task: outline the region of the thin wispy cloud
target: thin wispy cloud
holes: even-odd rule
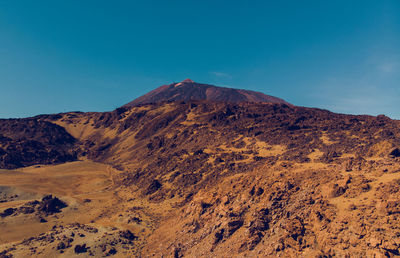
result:
[[[230,74],[221,72],[214,71],[210,73],[216,77],[221,78],[232,78],[232,76]]]
[[[397,70],[398,66],[399,65],[395,62],[386,62],[388,63],[383,63],[377,66],[378,71],[379,71],[383,73],[390,74],[388,73],[393,73]]]

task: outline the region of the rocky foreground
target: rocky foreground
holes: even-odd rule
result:
[[[107,113],[67,113],[55,115],[44,115],[28,119],[0,121],[3,140],[0,147],[1,167],[6,169],[41,164],[59,164],[66,161],[90,160],[112,166],[114,172],[110,172],[113,185],[107,189],[118,205],[92,218],[88,224],[60,223],[49,231],[41,232],[34,238],[7,243],[0,246],[2,256],[43,255],[93,255],[97,256],[120,255],[183,257],[209,256],[228,257],[302,256],[306,257],[361,256],[400,256],[400,229],[399,225],[400,201],[400,122],[384,116],[374,117],[336,114],[325,110],[297,107],[285,104],[255,103],[221,103],[202,101],[178,101],[123,107]],[[1,223],[11,223],[10,217],[18,216],[24,204],[9,201],[4,202],[13,204],[13,213],[0,218]],[[35,158],[32,144],[36,144],[44,150]],[[22,151],[11,151],[12,140],[18,143]],[[13,135],[11,128],[18,128],[18,135]],[[86,236],[71,239],[71,234]],[[76,208],[87,205],[82,201]],[[2,215],[12,211],[0,210]],[[19,163],[7,160],[24,160]],[[32,130],[39,127],[43,130]]]

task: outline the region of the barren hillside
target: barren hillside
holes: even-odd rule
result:
[[[187,101],[172,101],[121,107],[113,112],[99,113],[67,113],[55,115],[44,115],[28,119],[2,121],[2,139],[8,137],[3,142],[16,141],[21,147],[21,153],[29,153],[32,145],[22,144],[27,139],[38,140],[48,152],[55,146],[62,145],[66,152],[73,151],[78,162],[1,171],[3,201],[0,210],[1,240],[0,253],[4,256],[79,254],[75,249],[78,244],[83,254],[124,256],[128,255],[180,257],[212,256],[225,257],[302,256],[306,257],[399,255],[400,241],[400,229],[398,220],[400,195],[400,123],[385,116],[374,117],[336,114],[330,111],[270,103]],[[69,206],[56,213],[44,215],[36,208],[30,213],[24,213],[27,200],[40,200],[46,193],[56,195]],[[2,168],[58,163],[75,159],[43,159],[39,155],[36,160],[16,165],[3,158]],[[29,241],[24,234],[11,233],[20,221],[36,219],[38,226],[32,230]],[[36,131],[18,130],[18,135],[10,133],[12,126],[25,128],[32,121],[49,129]],[[43,180],[32,181],[29,188],[25,182],[31,173],[42,176]],[[110,239],[104,242],[97,242],[103,234],[110,234]],[[60,173],[59,178],[69,178],[59,182],[53,173]],[[76,212],[86,212],[85,217],[75,216]],[[82,234],[82,237],[71,237],[71,233]],[[57,141],[61,132],[65,137]],[[39,218],[44,218],[47,222],[40,223]],[[61,191],[65,185],[71,189]]]

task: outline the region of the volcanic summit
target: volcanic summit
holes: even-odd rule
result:
[[[163,85],[148,93],[126,104],[125,107],[130,107],[142,104],[146,104],[170,101],[206,100],[216,102],[228,102],[232,103],[253,102],[257,102],[281,104],[290,104],[282,99],[259,92],[241,89],[237,89],[222,87],[194,82],[190,79],[186,79],[181,82]]]

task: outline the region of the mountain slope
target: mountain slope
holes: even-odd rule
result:
[[[135,195],[134,199],[147,200],[150,210],[140,205],[141,209],[153,212],[156,219],[155,231],[146,238],[142,255],[189,256],[223,256],[227,253],[252,256],[334,256],[383,254],[397,251],[400,245],[390,242],[400,231],[398,224],[396,202],[400,199],[397,183],[400,178],[400,165],[395,151],[400,145],[400,123],[386,117],[358,116],[337,114],[324,110],[265,103],[222,103],[193,101],[186,103],[179,102],[150,104],[106,113],[78,114],[70,117],[65,113],[64,118],[54,122],[64,127],[92,133],[79,139],[88,147],[88,157],[96,161],[111,164],[122,171],[117,179],[123,192]]]
[[[126,252],[140,256],[191,257],[195,256],[216,257],[236,256],[261,257],[309,257],[352,256],[363,257],[386,256],[391,257],[400,253],[399,203],[400,199],[400,122],[384,116],[365,116],[337,114],[324,110],[271,103],[200,101],[187,100],[133,105],[102,113],[67,113],[56,115],[46,115],[14,121],[21,129],[32,119],[39,124],[49,124],[68,133],[65,139],[72,137],[74,149],[81,160],[90,160],[109,165],[103,173],[110,177],[99,191],[87,193],[92,199],[110,200],[109,204],[104,203],[101,212],[87,212],[100,205],[82,201],[74,203],[74,211],[87,214],[86,222],[103,233],[106,226],[114,227],[110,232],[131,230],[138,239],[126,244],[130,249],[111,249],[112,241],[99,245],[84,237],[79,239],[97,252]],[[0,254],[16,254],[39,247],[43,253],[57,255],[54,241],[40,236],[30,241],[0,246]],[[16,130],[16,143],[27,137],[51,138],[53,129],[42,131]],[[9,216],[3,211],[2,228],[7,228],[23,215]],[[18,203],[4,202],[0,207],[19,211]],[[66,228],[57,230],[58,235],[69,234]],[[80,163],[74,163],[72,171],[77,171]],[[5,171],[10,178],[14,172]],[[9,138],[13,130],[7,129]],[[33,168],[46,170],[51,168]],[[68,198],[80,198],[74,195]]]
[[[178,101],[201,100],[205,100],[217,102],[232,102],[236,103],[243,102],[256,102],[289,104],[281,99],[258,92],[247,90],[227,88],[204,84],[197,83],[189,79],[187,79],[181,82],[162,86],[140,97],[123,106],[125,107],[129,107],[141,104],[146,104],[167,101]]]

